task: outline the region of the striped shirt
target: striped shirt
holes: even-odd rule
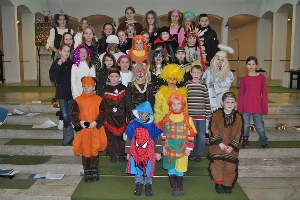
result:
[[[205,83],[203,82],[196,83],[189,80],[190,81],[186,82],[185,87],[187,88],[188,94],[187,98],[188,112],[189,116],[190,116],[195,120],[203,120],[211,117],[211,108],[209,98],[208,90]]]

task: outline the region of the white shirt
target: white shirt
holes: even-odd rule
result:
[[[83,32],[77,32],[75,36],[74,37],[74,49],[76,49],[76,47],[82,43],[82,38]]]
[[[50,34],[47,40],[46,49],[49,49],[49,47],[54,47],[55,31],[53,27],[51,30],[50,28]],[[62,29],[58,28],[60,27],[55,27],[57,30],[58,34],[62,35],[66,32],[68,32],[68,28]],[[70,28],[70,32],[73,36],[74,32],[72,29],[71,30]]]
[[[124,73],[120,71],[121,79],[123,85],[127,87],[129,82],[131,82],[133,77],[133,73],[130,71],[129,71],[126,73]]]
[[[96,77],[95,76],[95,68],[93,65],[90,69],[89,67],[86,62],[87,61],[81,61],[78,67],[76,64],[74,64],[72,65],[71,76],[71,87],[73,99],[74,99],[82,94],[83,89],[82,88],[82,84],[81,79],[86,76]]]

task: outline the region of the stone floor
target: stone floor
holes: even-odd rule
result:
[[[293,200],[300,200],[300,174],[295,174],[295,178],[286,178],[254,177],[256,178],[242,177],[238,178],[238,182],[244,190],[248,196],[250,200],[286,200],[284,199]],[[40,101],[54,96],[54,93],[0,93],[0,103],[8,103],[15,104],[26,103],[30,103],[33,101]],[[269,93],[269,100],[273,103],[270,103],[277,106],[286,105],[300,105],[300,93]],[[65,179],[59,183],[70,187],[65,190],[63,196],[66,197],[61,199],[70,199],[70,196],[76,187],[80,179],[80,176],[74,177],[72,176]],[[51,183],[47,184],[43,182],[39,184],[27,191],[27,193],[23,193],[23,199],[30,199],[30,195],[34,194],[38,191],[43,191],[42,187],[46,188],[51,186]],[[27,82],[22,84],[13,84],[16,85],[22,85],[33,86],[38,84],[35,82]],[[275,85],[281,85],[280,81],[269,81],[268,84]],[[0,143],[4,142],[5,139],[1,139]],[[60,189],[61,185],[60,185],[55,186]],[[61,193],[63,191],[59,190],[57,193]],[[0,193],[4,194],[3,191],[0,190]],[[9,197],[4,199],[10,199],[9,195],[6,196]],[[5,191],[14,193],[13,191],[9,191]],[[14,192],[17,193],[18,191]]]

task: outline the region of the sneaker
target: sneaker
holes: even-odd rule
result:
[[[59,120],[58,126],[58,130],[63,130],[63,120]]]
[[[152,196],[153,195],[152,190],[151,184],[147,183],[145,186],[145,195],[148,196]]]
[[[196,162],[201,162],[201,155],[199,155],[195,157],[194,160]]]
[[[216,193],[224,193],[224,188],[222,184],[215,184],[215,187]]]
[[[265,149],[269,149],[269,145],[267,144],[263,145],[261,145],[261,148]]]
[[[226,194],[232,193],[232,187],[230,186],[223,186],[224,188],[224,193],[228,193]]]
[[[32,128],[38,128],[45,129],[57,126],[57,124],[56,124],[52,121],[49,119],[43,123],[39,125],[33,125]]]
[[[143,184],[141,183],[136,183],[136,186],[134,191],[134,195],[137,196],[141,196],[143,188]]]

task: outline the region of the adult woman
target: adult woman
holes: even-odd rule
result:
[[[134,24],[136,33],[136,35],[140,34],[143,30],[143,28],[142,24],[134,20],[135,13],[135,9],[132,7],[130,6],[125,9],[125,13],[126,21],[119,24],[118,28],[117,29],[117,33],[120,30],[126,30],[126,26],[129,24]]]

